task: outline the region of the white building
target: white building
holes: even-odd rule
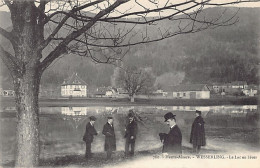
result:
[[[9,97],[14,97],[15,95],[15,94],[14,90],[9,89],[5,89],[5,90],[2,88],[0,88],[0,96]]]
[[[116,89],[112,87],[101,87],[97,88],[97,89],[95,93],[95,96],[98,97],[107,97],[111,98],[114,97],[118,97],[118,93]]]
[[[87,115],[87,109],[88,111],[87,107],[61,107],[61,113],[65,115],[74,116],[83,116]]]
[[[87,97],[87,85],[85,81],[80,78],[77,74],[78,73],[74,73],[68,80],[64,81],[62,85],[61,86],[61,96],[64,97]]]
[[[252,97],[257,95],[258,91],[257,86],[255,85],[251,85],[253,86],[248,86],[247,89],[242,89],[242,92],[247,96]]]
[[[172,87],[168,89],[168,97],[178,98],[187,99],[209,99],[210,97],[210,91],[207,85],[201,84],[190,84],[188,85],[184,85],[172,86]]]
[[[244,81],[234,81],[236,82],[231,82],[230,86],[231,84],[231,88],[240,89],[247,89],[248,87],[247,83]]]

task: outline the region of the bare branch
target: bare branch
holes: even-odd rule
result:
[[[42,49],[46,47],[52,39],[58,32],[62,27],[66,21],[70,18],[72,14],[76,12],[91,6],[102,2],[105,0],[98,0],[93,2],[92,2],[79,7],[76,7],[72,9],[69,13],[63,12],[62,13],[66,14],[67,15],[63,18],[55,29],[43,43],[40,47],[39,49]],[[54,13],[54,14],[49,17],[50,18],[56,15],[57,13]],[[60,13],[61,13],[61,12],[57,12]]]
[[[13,9],[13,5],[12,5],[10,0],[4,0],[5,4],[7,5],[11,12]]]
[[[117,0],[112,6],[107,0],[107,3],[101,3],[106,0],[98,0],[83,4],[71,3],[68,5],[69,1],[61,1],[57,10],[62,10],[52,13],[47,19],[45,15],[44,24],[51,20],[50,30],[53,29],[46,38],[38,47],[38,51],[41,51],[49,45],[54,48],[43,60],[41,64],[44,70],[54,60],[63,54],[69,51],[76,53],[78,52],[85,55],[90,54],[90,51],[95,51],[99,46],[101,51],[103,51],[110,47],[113,52],[119,51],[119,47],[127,47],[135,45],[159,41],[168,38],[181,34],[193,33],[207,29],[234,24],[237,20],[232,17],[225,20],[218,16],[214,19],[201,18],[199,15],[206,5],[212,5],[209,0],[201,1],[197,1],[190,0],[179,3],[171,3],[169,0],[164,3],[162,7],[158,5],[158,1],[152,0],[148,0],[151,4],[155,5],[156,8],[149,9],[145,6],[142,11],[131,12],[126,10],[125,12],[116,11],[121,15],[117,16],[110,16],[120,5],[129,1],[130,0]],[[164,20],[168,20],[174,23],[175,28],[160,29],[159,23]],[[94,10],[102,10],[94,16],[88,16],[89,13],[83,10],[90,7],[94,7]],[[40,0],[38,8],[41,12],[44,11],[46,4],[52,2],[49,0]],[[150,26],[154,26],[157,30],[159,36],[151,38],[149,30]],[[142,32],[135,32],[135,27],[139,24],[146,24],[146,29]],[[119,26],[123,24],[131,24],[135,26],[129,28],[128,25],[123,28]],[[147,17],[151,13],[157,13],[157,17]],[[230,4],[230,2],[224,2],[216,5],[225,5]],[[160,13],[171,10],[171,12],[167,15]],[[108,60],[113,60],[113,57],[103,56]],[[141,5],[141,1],[135,0],[135,2]],[[131,16],[136,16],[139,18],[127,18]],[[104,9],[104,7],[98,4],[101,4],[108,7]],[[250,1],[238,1],[241,2],[252,2]],[[233,4],[238,2],[234,0],[232,4]],[[64,9],[71,9],[68,12]],[[53,22],[56,27],[53,28]],[[50,10],[54,10],[54,8],[50,8]],[[190,12],[193,8],[194,12]]]
[[[0,27],[0,34],[10,41],[12,44],[15,44],[15,39],[13,35],[11,35],[13,34]]]
[[[83,9],[85,9],[92,6],[100,3],[106,0],[99,0],[92,2],[81,6],[79,7],[75,7],[70,11],[72,12],[68,13],[63,11],[58,11],[53,13],[49,16],[47,21],[46,22],[56,15],[59,14],[65,14],[67,15],[72,14]]]
[[[243,3],[260,2],[258,1],[260,0],[238,0],[230,2],[215,3],[209,3],[210,1],[204,5],[211,6],[222,6],[231,5]]]
[[[52,0],[40,0],[40,6],[39,4],[38,9],[42,11],[44,9],[45,9],[46,4],[50,2]]]
[[[19,72],[20,67],[19,69],[19,67],[22,65],[20,61],[11,54],[5,50],[4,49],[0,44],[0,54],[1,52],[0,56],[3,61],[7,67],[10,71],[13,76],[14,74],[14,72]]]
[[[174,4],[167,6],[159,8],[157,8],[149,10],[149,9],[144,11],[140,11],[129,13],[115,17],[112,17],[108,19],[113,20],[123,18],[129,16],[137,15],[141,15],[150,13],[164,11],[162,10],[177,8],[175,7],[186,5],[192,3],[194,3],[194,1],[186,1],[181,3],[175,4]],[[200,4],[196,4],[197,7]]]
[[[42,69],[44,69],[49,65],[51,64],[53,60],[54,60],[62,54],[66,52],[66,46],[72,41],[91,28],[100,18],[109,13],[116,8],[122,4],[127,2],[129,0],[117,0],[116,2],[107,8],[99,12],[93,19],[80,29],[71,33],[53,50],[41,63]]]
[[[169,15],[157,17],[155,18],[149,18],[149,19],[142,15],[140,14],[146,14],[154,12],[158,12],[162,10],[169,9],[170,9],[179,5],[182,5],[187,4],[192,2],[186,2],[177,5],[173,5],[162,8],[155,9],[151,10],[135,12],[122,15],[121,16],[113,17],[100,18],[98,21],[102,21],[110,23],[120,23],[139,24],[150,24],[159,21],[172,18],[172,17],[176,16],[181,13],[185,11],[189,11],[191,9],[195,8],[195,7],[203,5],[204,1],[203,3],[195,3],[195,4],[191,6],[181,10],[179,10],[174,9],[174,10],[178,11],[174,13]],[[94,18],[92,17],[87,16],[72,14],[69,16],[77,20],[87,22]],[[120,18],[123,18],[132,15],[136,15],[142,17],[144,21],[139,21],[136,19],[129,20],[123,19],[120,20]],[[64,14],[68,15],[66,12],[60,11],[58,12]],[[179,18],[178,19],[179,21]]]

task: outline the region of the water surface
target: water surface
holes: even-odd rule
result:
[[[245,151],[246,152],[256,152],[260,150],[259,137],[259,113],[257,105],[247,105],[243,106],[150,106],[98,107],[93,106],[89,107],[44,107],[40,108],[40,133],[41,157],[45,158],[70,154],[84,154],[85,150],[85,145],[82,139],[89,116],[93,115],[97,117],[95,127],[99,134],[95,136],[92,148],[93,152],[104,152],[104,137],[101,132],[104,124],[106,123],[108,115],[114,117],[114,126],[116,135],[117,151],[124,151],[124,130],[126,123],[127,114],[129,109],[134,109],[137,115],[138,125],[138,135],[136,143],[136,150],[140,151],[156,149],[163,147],[158,135],[161,132],[167,132],[170,130],[164,122],[163,115],[170,111],[176,115],[177,123],[182,132],[183,138],[183,146],[191,149],[191,144],[189,144],[189,138],[191,129],[191,125],[195,117],[195,110],[201,110],[204,119],[206,123],[205,127],[206,131],[207,146],[203,149],[209,149],[209,151],[216,151],[230,153]],[[15,147],[16,118],[11,116],[7,117],[1,117],[1,148],[2,162],[14,159]],[[2,110],[5,112],[13,111],[13,107],[9,107]]]

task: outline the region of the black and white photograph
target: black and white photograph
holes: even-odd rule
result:
[[[260,158],[260,108],[259,104],[260,62],[260,0],[0,0],[0,168],[18,167],[111,168],[231,168],[259,168]]]

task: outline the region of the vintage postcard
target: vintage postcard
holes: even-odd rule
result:
[[[241,167],[259,168],[260,158],[259,110],[260,20],[260,1],[220,0],[1,0],[0,5],[0,159],[0,167],[53,167],[160,168],[218,168]]]

